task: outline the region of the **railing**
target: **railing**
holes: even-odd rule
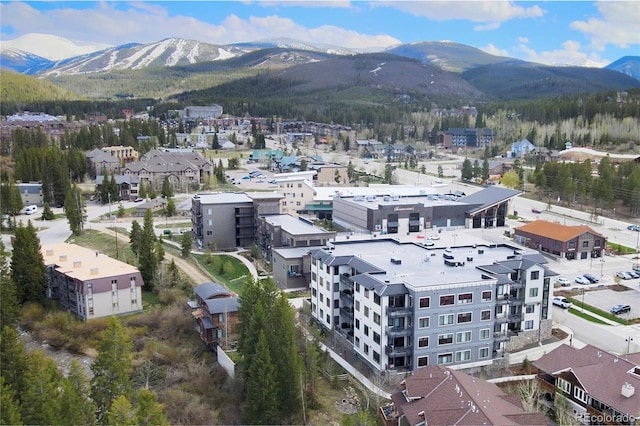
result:
[[[385,331],[388,336],[398,336],[407,335],[411,334],[412,330],[412,328],[408,327],[386,327]]]
[[[390,345],[386,345],[385,348],[385,354],[389,355],[390,356],[400,356],[407,355],[412,353],[412,345],[407,345],[402,347]]]
[[[386,312],[387,316],[392,317],[404,316],[409,315],[412,313],[412,308],[408,306],[397,307],[391,306],[386,307]]]
[[[348,275],[345,273],[344,273],[340,275],[340,280],[339,278],[340,283],[348,287],[353,287],[354,283],[352,278]]]
[[[522,321],[522,314],[508,314],[508,315],[496,317],[496,321],[497,323],[501,323],[510,322],[508,323],[518,322]]]

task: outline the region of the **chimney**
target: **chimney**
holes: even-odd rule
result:
[[[621,395],[625,397],[625,398],[629,398],[634,395],[635,390],[634,386],[626,382],[625,383],[621,389]]]
[[[78,268],[82,266],[82,264],[81,260],[74,260],[73,263],[73,268]]]

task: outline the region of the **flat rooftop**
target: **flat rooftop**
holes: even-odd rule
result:
[[[310,224],[306,221],[289,215],[281,214],[283,215],[270,215],[264,216],[264,220],[268,223],[274,226],[280,226],[282,230],[294,235],[319,234],[328,233],[328,231]]]
[[[508,256],[513,256],[516,249],[525,254],[538,254],[538,252],[514,246],[491,244],[479,244],[475,246],[458,246],[450,249],[456,261],[464,262],[464,266],[453,267],[444,264],[443,252],[448,248],[424,248],[417,243],[401,243],[391,239],[350,242],[335,242],[332,251],[323,250],[335,257],[346,256],[355,256],[387,272],[384,274],[371,275],[383,282],[388,279],[390,283],[404,283],[409,287],[417,289],[445,285],[483,282],[482,273],[476,266],[491,265],[497,261],[506,261]],[[399,264],[391,262],[391,258],[401,260]],[[467,256],[473,259],[468,261]],[[483,251],[481,255],[478,250]]]
[[[41,249],[45,265],[57,265],[56,270],[70,277],[83,281],[108,277],[139,273],[138,269],[133,266],[110,257],[100,252],[72,244],[61,243],[42,246]]]
[[[252,199],[244,193],[226,192],[220,192],[218,193],[212,193],[196,194],[193,198],[199,197],[201,204],[222,204],[226,203],[230,204],[247,202],[245,203],[252,203]]]
[[[388,195],[378,195],[354,196],[349,200],[355,204],[366,206],[369,209],[377,210],[382,206],[406,206],[420,204],[426,207],[431,206],[454,205],[467,205],[459,201],[443,199],[434,195],[436,194],[426,195],[400,195],[392,192]]]

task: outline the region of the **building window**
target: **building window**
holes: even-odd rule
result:
[[[375,343],[380,344],[380,336],[377,332],[373,332],[373,339]]]
[[[532,280],[536,280],[539,279],[539,275],[540,271],[531,271],[531,275],[530,279]]]
[[[419,300],[419,307],[422,309],[429,308],[430,306],[430,297],[421,297]]]
[[[429,337],[420,337],[418,340],[418,347],[422,348],[429,347]]]
[[[331,307],[330,300],[328,296],[325,300],[326,305],[329,309]]]
[[[582,246],[584,248],[588,248],[589,246],[589,241],[587,240],[588,241],[583,241]]]
[[[465,351],[460,351],[456,352],[456,362],[460,362],[469,361],[471,358],[471,350],[463,350]]]
[[[473,297],[472,293],[462,293],[458,295],[458,304],[467,304],[472,303],[473,299]]]
[[[537,297],[538,295],[538,288],[536,287],[534,287],[529,289],[529,297],[532,298]]]
[[[490,329],[481,329],[480,332],[480,337],[479,335],[480,340],[488,340],[490,337]]]
[[[454,300],[454,295],[443,295],[445,296],[440,296],[440,306],[443,306],[452,305],[455,303]]]
[[[465,312],[463,313],[459,313],[457,316],[457,322],[458,324],[463,323],[467,323],[472,321],[472,313],[470,312]]]
[[[360,328],[360,321],[359,319],[355,319],[355,328],[359,330]]]
[[[364,315],[367,319],[369,316],[369,308],[370,307],[366,306],[364,308]]]
[[[368,344],[364,344],[363,349],[366,355],[367,354],[368,356],[369,352],[369,346]]]
[[[380,361],[380,356],[378,352],[374,351],[373,352],[373,358],[374,362],[378,363],[379,365]]]
[[[489,357],[489,347],[479,348],[479,357],[480,359],[484,359]]]
[[[489,310],[484,310],[482,311],[481,312],[481,321],[487,321],[491,319],[491,311]]]
[[[360,341],[359,337],[355,337],[355,345],[358,349],[360,346]]]
[[[446,353],[444,354],[439,354],[438,356],[437,363],[440,364],[448,364],[453,362],[453,354],[451,353]]]
[[[367,336],[369,336],[369,328],[366,324],[364,327],[364,334]]]
[[[313,297],[317,297],[317,292],[316,288],[312,288],[312,295]]]
[[[445,345],[449,345],[453,343],[454,336],[453,333],[448,333],[446,334],[442,334],[438,336],[438,345],[441,346]]]
[[[528,320],[526,321],[525,322],[525,330],[532,330],[534,327],[534,321],[532,320]]]
[[[571,394],[571,384],[567,381],[561,378],[557,378],[556,385],[559,389],[563,390],[566,394]]]
[[[418,322],[419,324],[419,328],[428,328],[430,324],[430,318],[428,317],[421,317]]]
[[[463,343],[468,342],[472,340],[472,332],[470,331],[463,331],[465,332],[460,332],[456,333],[456,343]]]
[[[573,250],[571,249],[575,250],[576,244],[575,242],[569,242],[568,245],[568,249]]]
[[[380,325],[380,315],[378,313],[374,312],[373,317],[374,323],[378,325]]]
[[[490,291],[483,291],[482,294],[482,302],[488,302],[492,300],[492,292]]]
[[[359,313],[360,309],[360,301],[358,300],[355,301],[355,305],[356,311],[358,311]]]
[[[586,392],[581,388],[577,387],[574,387],[574,395],[576,398],[584,403],[587,403],[587,399],[588,399]]]
[[[443,326],[450,325],[454,323],[454,314],[445,314],[443,315],[439,315],[439,319],[438,322],[439,326]]]
[[[529,314],[534,313],[535,311],[535,305],[531,304],[527,305],[526,306],[526,313]]]
[[[428,356],[421,356],[423,357],[418,357],[417,361],[418,363],[418,367],[421,367],[428,366]]]
[[[374,297],[373,299],[375,304],[380,305],[380,296],[376,293],[374,293]]]

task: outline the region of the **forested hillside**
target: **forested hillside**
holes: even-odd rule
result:
[[[79,99],[78,95],[68,90],[59,87],[49,81],[9,71],[3,70],[0,73],[0,97],[3,103],[10,102],[27,103],[45,101],[58,101]]]

